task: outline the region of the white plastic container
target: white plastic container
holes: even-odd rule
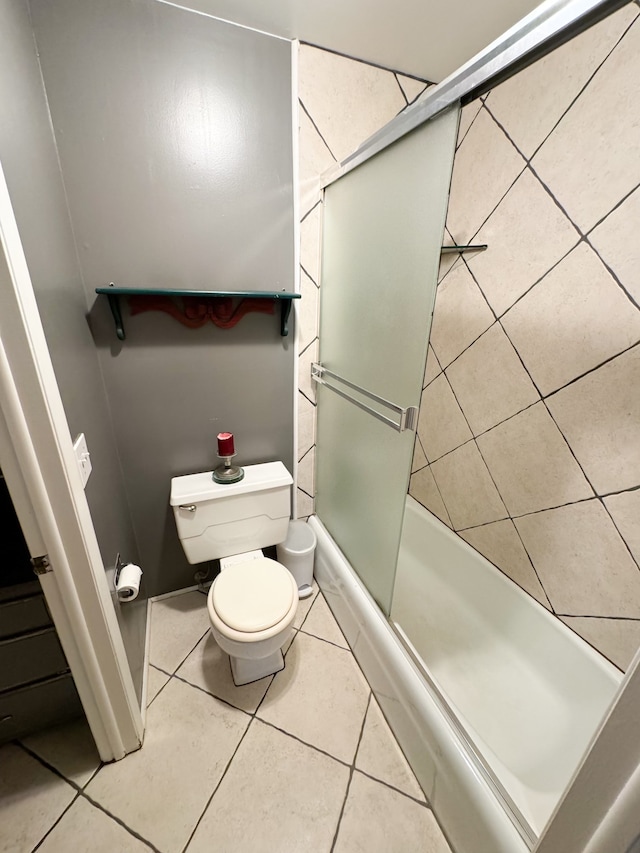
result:
[[[312,594],[313,573],[315,550],[317,542],[315,532],[305,521],[290,521],[286,540],[276,546],[278,562],[285,566],[292,574],[298,586],[299,598],[305,598]]]

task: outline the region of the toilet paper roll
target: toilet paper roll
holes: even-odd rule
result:
[[[142,572],[141,568],[137,565],[130,563],[123,566],[120,572],[116,586],[117,596],[120,601],[125,602],[132,601],[138,596]]]

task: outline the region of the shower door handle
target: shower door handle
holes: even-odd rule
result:
[[[318,363],[311,363],[311,377],[317,384],[322,385],[376,418],[398,432],[409,430],[415,431],[417,424],[419,410],[417,406],[402,407],[359,386],[342,377]],[[384,414],[377,409],[358,399],[348,391],[354,391],[358,394],[376,403],[381,407],[389,410],[395,414],[395,419]],[[348,389],[337,387],[338,384],[344,386]]]

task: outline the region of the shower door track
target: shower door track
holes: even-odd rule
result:
[[[322,385],[400,433],[406,430],[415,431],[418,417],[418,406],[403,407],[369,391],[335,373],[318,363],[311,363],[311,379],[318,384]],[[333,382],[337,382],[396,414],[396,420],[385,415],[376,409],[355,397],[350,393],[337,387]]]

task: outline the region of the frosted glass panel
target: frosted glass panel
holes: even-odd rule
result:
[[[320,361],[328,369],[371,392],[404,407],[419,405],[431,313],[433,306],[459,113],[455,108],[409,135],[327,188],[325,196],[321,298]],[[317,512],[383,611],[389,611],[415,433],[398,433],[325,388],[318,388]]]

